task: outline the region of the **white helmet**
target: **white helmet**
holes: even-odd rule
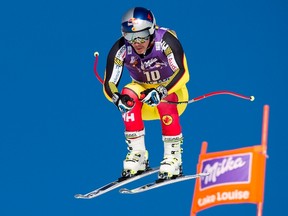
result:
[[[154,16],[152,12],[149,10],[145,8],[141,7],[130,8],[123,16],[122,19],[121,30],[122,34],[126,40],[132,40],[132,39],[140,37],[141,38],[149,36],[154,34],[156,25],[156,21]]]

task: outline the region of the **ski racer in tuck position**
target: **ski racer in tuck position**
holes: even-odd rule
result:
[[[122,33],[122,37],[116,41],[110,50],[107,59],[103,89],[104,93],[108,100],[114,103],[121,112],[123,118],[125,129],[124,133],[126,142],[128,145],[128,153],[123,162],[123,166],[122,177],[130,177],[138,174],[148,169],[148,152],[145,145],[145,128],[144,121],[149,120],[161,120],[162,138],[164,145],[164,154],[163,159],[160,164],[158,179],[171,179],[182,175],[182,147],[183,141],[182,130],[180,122],[180,116],[186,108],[187,104],[168,103],[162,100],[177,102],[188,100],[188,92],[186,84],[189,80],[189,73],[186,60],[186,57],[181,44],[174,31],[157,25],[154,15],[150,10],[140,7],[136,7],[129,10],[123,15],[121,29]],[[125,66],[131,78],[131,83],[126,84],[120,92],[118,86]]]

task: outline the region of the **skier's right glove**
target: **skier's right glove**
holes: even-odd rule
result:
[[[123,95],[117,92],[115,92],[112,97],[112,100],[113,102],[117,107],[120,111],[121,113],[125,113],[129,111],[134,107],[135,103],[133,99],[129,95],[125,94]]]

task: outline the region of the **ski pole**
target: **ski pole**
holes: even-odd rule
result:
[[[212,92],[199,96],[187,101],[177,101],[179,102],[169,101],[163,100],[163,102],[166,102],[172,104],[188,104],[193,103],[206,98],[213,96],[222,94],[226,94],[241,98],[247,100],[254,101],[255,99],[255,97],[253,96],[247,96],[237,93],[230,91],[224,90],[220,90],[222,91],[216,91]]]
[[[97,70],[98,60],[99,52],[94,52],[95,61],[94,64],[94,73],[97,78],[102,85],[104,81],[103,80],[100,76]]]
[[[216,91],[205,94],[194,98],[186,101],[178,101],[178,102],[162,100],[162,102],[164,102],[172,104],[188,104],[193,103],[206,98],[217,95],[225,94],[230,95],[241,98],[247,100],[254,101],[256,97],[252,96],[247,96],[234,92],[226,90],[222,90],[220,91]],[[99,53],[98,52],[94,52],[95,59],[94,66],[94,73],[99,82],[102,84],[104,83],[103,79],[100,76],[97,70],[98,60]]]

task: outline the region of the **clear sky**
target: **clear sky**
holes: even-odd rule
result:
[[[246,95],[254,95],[256,100],[251,102],[227,95],[215,96],[195,103],[189,104],[181,119],[184,138],[184,174],[195,174],[202,141],[208,141],[208,152],[226,150],[259,144],[261,140],[262,112],[264,104],[270,105],[270,115],[268,143],[268,154],[265,193],[264,216],[275,216],[275,210],[285,213],[288,189],[283,183],[287,177],[287,167],[285,161],[287,153],[287,113],[288,25],[287,0],[255,0],[157,1],[147,0],[139,5],[139,1],[104,1],[48,0],[27,1],[13,0],[0,2],[0,169],[0,216],[26,215],[33,216],[63,215],[67,216],[86,215],[174,215],[189,216],[195,180],[179,183],[137,195],[122,195],[116,190],[92,200],[78,200],[73,197],[75,193],[85,193],[111,181],[121,175],[122,161],[127,153],[124,138],[124,128],[120,114],[114,105],[106,100],[102,92],[102,87],[93,74],[94,51],[100,52],[98,70],[103,75],[108,51],[121,34],[120,30],[121,18],[124,12],[131,7],[142,6],[149,8],[154,12],[158,25],[175,29],[186,53],[191,77],[188,87],[191,99],[212,91],[223,90],[233,91]],[[158,166],[163,156],[163,145],[161,139],[161,130],[159,121],[147,121],[146,126],[146,144],[150,154],[150,166]],[[199,216],[222,215],[256,215],[255,204],[217,206],[200,212]],[[155,175],[125,186],[131,188],[157,179]],[[123,79],[122,86],[130,80],[126,71]]]

